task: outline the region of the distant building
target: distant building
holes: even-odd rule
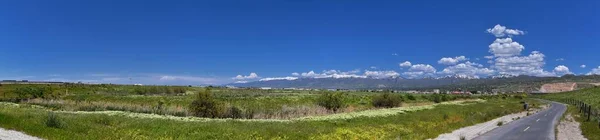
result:
[[[433,89],[433,93],[438,94],[440,93],[440,90],[438,89]]]
[[[273,88],[269,87],[262,87],[259,89],[266,90],[271,90]]]
[[[557,83],[545,84],[541,86],[539,92],[544,93],[556,93],[561,92],[572,91],[576,89],[577,88],[577,84],[573,82],[566,82],[564,83]]]

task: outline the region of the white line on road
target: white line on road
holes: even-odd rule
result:
[[[537,122],[541,119],[537,119],[536,122]]]
[[[528,126],[527,128],[522,131],[526,131],[531,127]]]

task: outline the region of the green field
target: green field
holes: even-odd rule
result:
[[[382,96],[386,93],[349,92],[336,94],[342,95],[339,101],[343,106],[337,111],[328,110],[320,103],[323,97],[329,93],[313,91],[235,89],[213,88],[211,92],[215,101],[226,107],[235,107],[246,113],[251,111],[253,116],[237,119],[221,116],[210,118],[193,117],[188,107],[204,89],[192,87],[174,87],[186,89],[181,93],[164,93],[150,92],[142,94],[134,91],[139,88],[134,86],[98,85],[92,87],[80,85],[76,88],[65,86],[35,87],[32,91],[43,91],[40,96],[34,97],[27,92],[17,91],[30,86],[2,85],[0,89],[1,96],[5,102],[0,103],[0,127],[24,132],[31,135],[48,139],[254,139],[421,139],[434,138],[443,133],[447,133],[459,128],[487,121],[508,114],[522,111],[520,102],[525,101],[540,105],[535,100],[525,99],[520,95],[484,96],[424,95],[414,95],[393,93]],[[384,101],[393,100],[395,104],[389,108],[377,107],[373,102],[377,99]],[[170,87],[140,87],[150,89],[161,88],[168,92]],[[47,92],[40,89],[52,88]],[[185,112],[179,115],[176,111]]]

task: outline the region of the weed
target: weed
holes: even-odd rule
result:
[[[57,114],[50,112],[47,117],[45,121],[45,125],[48,127],[56,128],[60,128],[64,127],[64,124]]]

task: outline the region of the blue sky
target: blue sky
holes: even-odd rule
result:
[[[106,83],[183,84],[220,84],[241,81],[267,80],[284,77],[291,79],[299,77],[375,77],[398,76],[416,78],[429,76],[462,75],[481,77],[502,74],[520,74],[542,76],[555,76],[567,73],[582,74],[600,74],[598,58],[600,50],[598,45],[600,18],[599,2],[593,0],[571,1],[523,1],[517,0],[495,1],[301,1],[145,1],[63,1],[23,0],[23,1],[0,1],[0,79],[15,79],[75,81]],[[497,26],[496,33],[487,31]],[[412,65],[399,65],[408,60]]]

